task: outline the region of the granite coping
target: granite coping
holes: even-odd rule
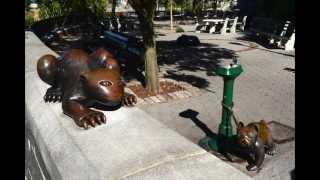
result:
[[[87,130],[83,130],[77,127],[72,119],[63,114],[60,103],[44,103],[43,96],[46,90],[49,86],[40,80],[36,71],[36,60],[42,55],[48,53],[57,55],[47,47],[31,32],[26,32],[25,87],[25,105],[26,113],[25,123],[35,138],[37,144],[47,170],[52,179],[72,179],[76,180],[89,179],[240,179],[251,179],[250,177],[224,162],[172,130],[165,126],[137,107],[130,108],[124,107],[114,111],[104,112],[107,118],[107,124]]]

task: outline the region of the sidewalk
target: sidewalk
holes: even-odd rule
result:
[[[205,46],[196,51],[192,48],[183,47],[183,49],[177,49],[159,52],[160,75],[165,77],[193,84],[202,92],[200,96],[173,101],[166,103],[158,103],[150,105],[141,105],[139,107],[164,124],[193,142],[196,143],[206,134],[195,123],[189,119],[179,116],[180,113],[189,109],[198,112],[198,119],[214,132],[218,132],[218,128],[221,117],[221,105],[223,86],[223,82],[221,77],[215,76],[211,69],[211,62],[233,55],[238,56],[239,63],[243,66],[244,72],[236,79],[234,89],[234,109],[241,121],[246,124],[253,121],[257,121],[264,119],[268,122],[273,121],[290,127],[295,128],[295,73],[289,70],[295,69],[295,65],[294,52],[286,52],[283,50],[268,50],[256,44],[256,48],[245,51],[241,51],[249,46],[250,42],[240,41],[238,40],[241,35],[231,36],[214,35],[206,33],[194,33],[188,32],[182,34],[194,35],[198,36],[201,43],[205,43]],[[231,164],[257,179],[290,179],[289,173],[294,167],[294,150],[295,144],[293,140],[289,142],[278,146],[278,154],[271,158],[267,158],[264,169],[258,175],[245,170],[245,164]],[[175,41],[180,34],[174,33],[170,33],[165,36],[158,36],[157,42],[170,44],[175,43]],[[293,132],[287,134],[287,136],[294,137],[294,129]],[[164,55],[163,59],[171,59],[163,62],[160,57]]]

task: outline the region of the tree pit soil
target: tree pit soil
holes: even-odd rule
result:
[[[159,94],[162,95],[179,91],[183,91],[186,90],[185,88],[173,82],[167,81],[160,81],[159,83],[160,85]],[[134,85],[129,85],[128,88],[132,90],[138,97],[143,99],[151,96],[155,96],[158,95],[149,91],[140,84],[136,84]]]

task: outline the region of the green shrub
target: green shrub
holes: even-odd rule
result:
[[[41,19],[45,19],[50,18],[64,16],[73,11],[74,12],[84,12],[89,11],[99,17],[104,17],[106,14],[106,9],[108,2],[108,0],[98,0],[100,1],[94,0],[80,0],[82,1],[76,0],[68,0],[64,2],[60,0],[54,0],[50,1],[48,0],[44,0],[40,5],[40,13],[39,15]]]
[[[39,9],[40,7],[40,11],[39,13],[40,19],[46,19],[56,17],[62,16],[66,13],[65,12],[63,9],[61,4],[56,0],[54,0],[50,3],[44,3],[40,4]]]
[[[25,16],[25,29],[27,29],[31,27],[33,23],[34,23],[33,18],[30,13],[26,13]]]

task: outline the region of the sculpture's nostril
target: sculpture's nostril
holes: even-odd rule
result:
[[[118,84],[119,86],[123,86],[124,88],[125,84],[123,81],[119,81]]]

